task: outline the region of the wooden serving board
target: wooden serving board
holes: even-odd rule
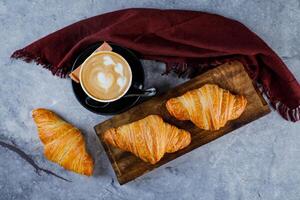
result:
[[[129,110],[95,126],[95,130],[109,158],[118,180],[120,184],[126,183],[184,154],[221,136],[269,113],[270,109],[258,90],[254,86],[246,71],[241,63],[235,61],[220,66],[190,80],[182,84],[159,96],[153,98],[143,103],[136,106]],[[164,121],[190,132],[192,136],[191,144],[187,147],[174,153],[166,154],[159,162],[154,165],[144,162],[129,152],[125,152],[110,145],[105,143],[101,137],[103,132],[110,128],[119,126],[130,123],[143,118],[151,114],[159,114],[164,120]],[[241,116],[237,119],[229,122],[222,129],[215,131],[208,131],[200,129],[188,121],[180,121],[171,116],[166,109],[165,104],[168,99],[179,96],[190,90],[198,88],[207,83],[211,83],[216,84],[223,88],[228,90],[235,94],[241,94],[245,96],[248,102],[245,110]]]

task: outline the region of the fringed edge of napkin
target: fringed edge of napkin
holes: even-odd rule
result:
[[[289,121],[296,122],[300,120],[300,105],[297,107],[292,109],[287,106],[281,102],[279,101],[276,102],[276,107],[275,109],[280,113],[282,117]]]
[[[277,110],[282,117],[288,121],[296,122],[300,120],[300,105],[294,108],[290,108],[290,107],[283,103],[279,100],[274,98],[270,93],[270,92],[267,88],[263,86],[263,88],[262,86],[263,91],[266,95],[270,101],[273,108]]]
[[[67,70],[54,68],[52,64],[46,59],[40,56],[35,56],[29,52],[24,49],[22,49],[15,51],[11,56],[12,59],[20,59],[27,63],[35,62],[34,63],[38,64],[36,65],[40,65],[44,68],[49,70],[52,74],[63,78],[66,77],[66,76],[68,72]]]

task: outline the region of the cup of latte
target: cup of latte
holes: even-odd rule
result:
[[[81,86],[86,94],[92,99],[98,102],[102,102],[107,103],[115,101],[125,96],[125,94],[129,96],[140,96],[144,94],[147,96],[152,96],[157,92],[152,90],[152,94],[144,93],[144,91],[140,91],[139,94],[126,94],[131,86],[132,84],[132,72],[130,66],[126,60],[120,55],[114,52],[110,51],[100,51],[95,53],[94,53],[84,61],[84,62],[81,66],[79,77]]]

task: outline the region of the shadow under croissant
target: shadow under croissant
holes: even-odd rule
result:
[[[22,150],[20,149],[15,145],[10,144],[0,140],[0,146],[1,146],[8,149],[9,150],[14,152],[18,154],[21,158],[34,167],[35,171],[38,175],[41,175],[40,172],[44,172],[49,175],[51,175],[58,178],[68,182],[73,182],[69,180],[64,178],[49,170],[39,167],[33,159],[27,154]]]
[[[94,167],[93,176],[96,177],[100,176],[104,174],[107,174],[106,171],[108,169],[103,166],[103,162],[101,162],[101,155],[104,151],[104,150],[99,140],[97,135],[92,130],[91,132],[85,131],[86,132],[82,132],[84,136],[86,143],[86,148],[88,152],[92,157],[94,161]]]

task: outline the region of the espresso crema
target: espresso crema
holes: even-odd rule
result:
[[[81,82],[84,88],[88,94],[96,100],[103,101],[113,100],[117,99],[125,94],[130,86],[131,85],[132,73],[129,65],[125,59],[119,55],[113,52],[109,52],[105,51],[96,53],[87,59],[84,63],[81,70],[80,75]]]

